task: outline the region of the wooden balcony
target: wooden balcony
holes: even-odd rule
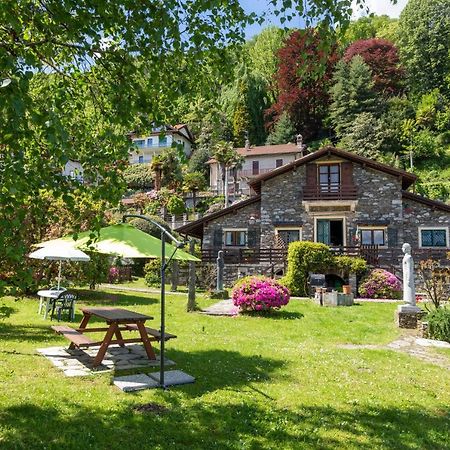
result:
[[[357,199],[357,190],[356,186],[352,185],[316,185],[312,186],[303,186],[303,199],[311,201],[312,200],[353,200]]]

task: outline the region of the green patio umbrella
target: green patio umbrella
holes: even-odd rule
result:
[[[92,251],[104,254],[118,256],[124,258],[161,258],[162,249],[161,240],[150,235],[140,230],[129,224],[123,223],[101,228],[98,238],[91,239],[90,235],[95,232],[86,231],[78,234],[77,240],[74,240],[72,236],[68,236],[54,240],[41,242],[35,246],[39,247],[44,247],[48,245],[66,244],[70,241],[77,248],[87,251]],[[173,259],[188,261],[200,261],[197,257],[179,249],[174,254]],[[165,243],[165,255],[170,255],[175,251],[175,247],[171,244]]]
[[[151,222],[161,229],[161,240],[150,235],[128,224],[124,223],[101,228],[98,235],[94,232],[84,232],[79,234],[75,241],[71,235],[58,239],[37,244],[38,247],[44,247],[48,245],[55,245],[71,242],[74,247],[84,250],[90,250],[99,253],[127,258],[159,258],[163,261],[161,269],[161,304],[160,377],[160,385],[165,389],[164,378],[164,358],[165,324],[165,270],[171,259],[187,261],[200,261],[199,259],[179,249],[184,245],[160,225],[149,218],[139,215],[125,215],[123,219],[137,217]],[[167,238],[175,242],[176,246],[166,243]],[[96,236],[91,239],[91,233]],[[166,255],[170,255],[168,259]]]

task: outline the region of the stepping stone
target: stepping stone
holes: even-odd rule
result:
[[[450,343],[443,341],[429,339],[421,338],[417,338],[415,341],[417,345],[428,347],[446,348],[450,348]]]
[[[173,370],[169,371],[164,371],[164,382],[165,386],[181,385],[195,383],[195,378],[189,375],[182,371],[178,370]],[[159,383],[160,377],[160,372],[156,373],[151,373],[148,375]]]
[[[209,307],[202,310],[202,313],[209,315],[226,316],[236,316],[239,312],[239,308],[235,307],[231,298],[226,300],[222,300],[215,304]]]
[[[155,388],[159,386],[155,380],[144,374],[139,374],[135,375],[131,375],[119,377],[115,377],[113,381],[114,385],[120,389],[125,392],[129,392],[151,388]]]
[[[68,369],[64,370],[64,375],[68,377],[86,376],[90,375],[90,371],[88,369],[84,370],[80,369]]]

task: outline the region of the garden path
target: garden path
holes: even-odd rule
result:
[[[209,315],[222,316],[236,316],[238,313],[238,309],[233,303],[232,299],[225,299],[227,300],[222,300],[202,310],[202,313]]]
[[[384,350],[386,349],[406,353],[411,356],[418,358],[426,362],[431,363],[450,370],[450,360],[446,357],[429,351],[429,347],[442,348],[450,348],[450,344],[440,341],[435,341],[427,339],[419,338],[417,336],[409,335],[408,336],[404,336],[386,345],[359,345],[349,344],[339,345],[338,348],[349,349],[379,349]]]
[[[130,287],[121,285],[117,285],[113,284],[104,283],[99,285],[100,290],[101,289],[109,289],[123,291],[131,292],[150,293],[160,293],[160,289],[156,288],[142,288]],[[168,293],[177,295],[186,295],[186,292],[182,292],[172,291],[169,290]]]

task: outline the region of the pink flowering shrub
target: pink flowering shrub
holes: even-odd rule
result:
[[[109,275],[108,278],[110,283],[114,283],[118,281],[119,277],[119,269],[116,267],[110,267],[109,271]]]
[[[237,282],[232,291],[232,297],[234,305],[242,311],[267,311],[273,309],[278,309],[287,304],[290,298],[290,293],[288,289],[273,279],[253,276],[249,276],[242,279]]]
[[[393,274],[383,269],[373,269],[367,277],[364,278],[359,288],[359,293],[362,297],[369,298],[378,298],[397,299],[401,297],[402,286],[400,280]]]

